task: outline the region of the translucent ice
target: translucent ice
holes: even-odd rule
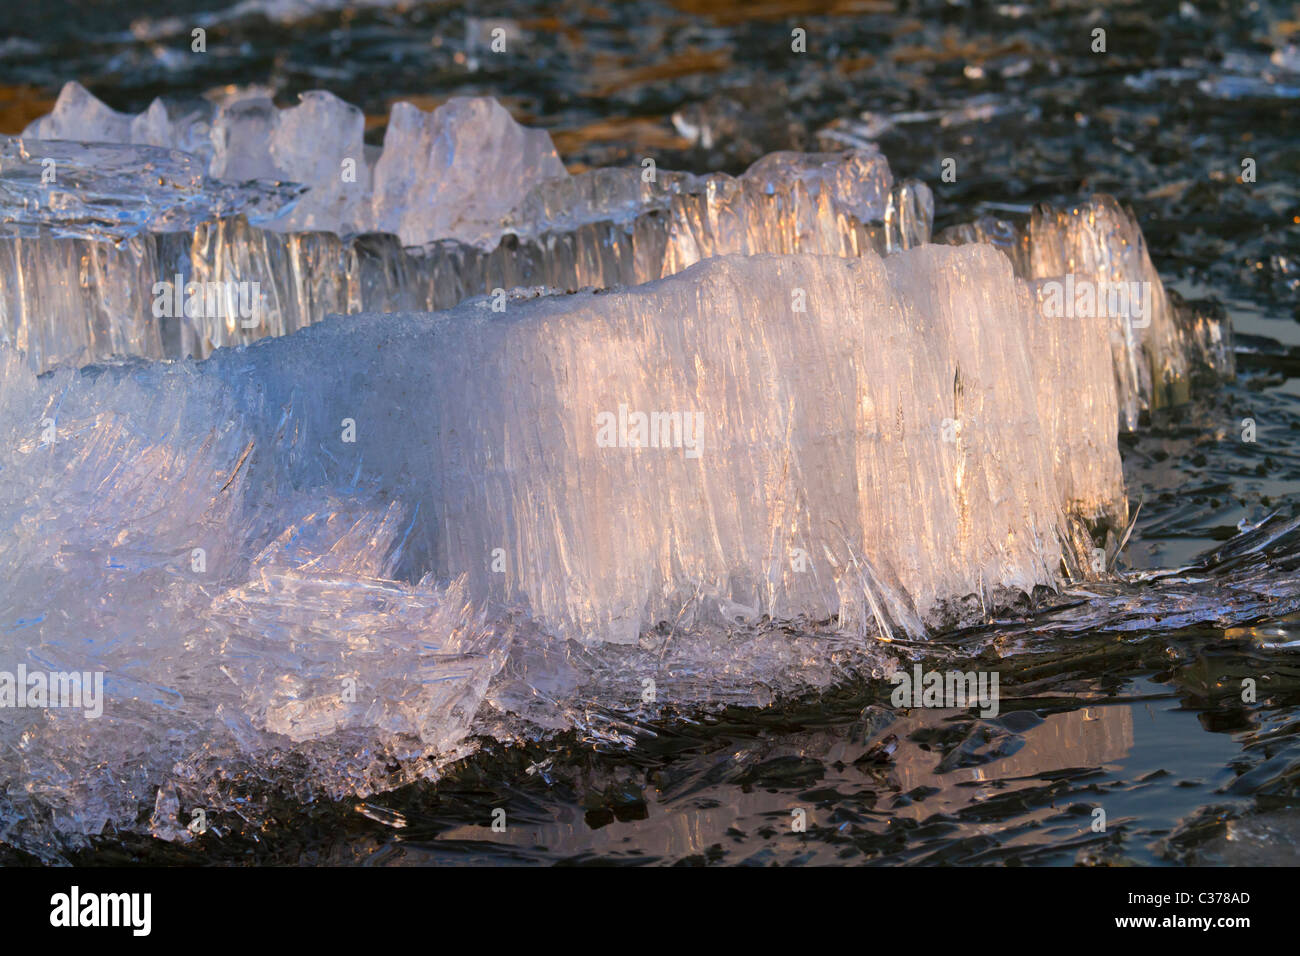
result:
[[[447,238],[490,249],[500,239],[504,219],[539,182],[568,175],[545,131],[523,128],[492,98],[454,97],[428,114],[405,102],[393,105],[382,155],[372,164],[367,160],[363,139],[364,118],[360,110],[321,90],[302,94],[300,105],[282,110],[264,97],[237,98],[221,106],[210,118],[193,111],[172,117],[161,100],[135,118],[112,110],[78,84],[67,83],[52,113],[29,124],[25,137],[156,146],[187,150],[199,158],[212,178],[233,183],[252,179],[298,183],[308,188],[306,203],[270,226],[278,230],[383,231],[398,235],[409,246]]]
[[[680,613],[686,597],[702,589],[755,614],[864,617],[859,576],[888,583],[917,620],[947,596],[1003,587],[1026,589],[1056,580],[1067,511],[1090,518],[1123,508],[1114,438],[1108,431],[1104,336],[1043,319],[1004,258],[982,245],[953,249],[926,247],[893,257],[716,257],[676,277],[624,292],[515,300],[499,315],[481,298],[437,317],[340,318],[271,348],[217,353],[204,370],[270,407],[294,408],[294,440],[285,447],[279,414],[270,412],[262,442],[314,479],[401,481],[385,493],[413,495],[421,510],[407,542],[410,561],[426,560],[442,578],[468,574],[472,596],[524,602],[559,632],[615,634],[623,639]],[[629,449],[623,408],[674,414],[673,450]],[[336,444],[341,420],[357,422],[364,437],[354,448]],[[605,448],[598,427],[606,411],[618,419],[616,448]],[[392,413],[391,403],[412,395],[436,396],[427,406]],[[802,549],[819,574],[790,571],[790,551]],[[633,510],[678,502],[655,520],[632,521]],[[623,520],[653,537],[645,542],[609,532]],[[498,575],[487,568],[494,548],[504,548],[509,571]],[[1059,393],[1067,353],[1074,367],[1069,401]],[[349,384],[337,388],[330,370],[345,361]]]
[[[308,193],[263,231],[236,219],[203,223],[190,238],[153,235],[128,251],[87,250],[37,236],[24,248],[0,249],[0,318],[10,341],[40,343],[27,352],[34,368],[122,356],[205,356],[212,348],[290,332],[331,313],[446,308],[476,294],[521,287],[574,288],[630,286],[673,274],[704,258],[728,254],[805,253],[853,257],[867,250],[890,252],[929,241],[934,201],[923,183],[894,184],[885,158],[871,147],[834,154],[777,153],[762,159],[740,177],[688,175],[638,167],[567,175],[544,131],[524,129],[493,100],[455,98],[431,113],[397,103],[377,162],[366,161],[360,112],[328,94],[308,93],[298,107],[278,111],[268,99],[241,99],[222,107],[212,121],[211,174],[220,179],[279,179],[305,182]],[[1024,229],[990,219],[946,231],[947,242],[990,241],[1008,253],[1023,278],[1141,289],[1142,315],[1129,305],[1109,316],[1120,423],[1133,429],[1144,411],[1183,400],[1197,374],[1232,375],[1227,323],[1179,307],[1164,290],[1133,216],[1102,195],[1067,211],[1040,207]],[[33,124],[33,130],[180,141],[182,134],[158,103],[135,120],[111,112],[78,86],[69,85],[52,115]],[[156,320],[140,311],[145,286],[177,282],[255,284],[264,297],[257,322],[235,322],[227,315],[188,314]],[[73,289],[85,309],[42,309],[32,290]],[[114,267],[87,271],[81,264],[112,259]],[[372,228],[397,238],[351,235]]]
[[[301,799],[359,794],[428,773],[456,755],[492,674],[501,666],[507,641],[467,605],[461,583],[399,582],[392,575],[411,521],[398,505],[369,504],[347,489],[296,494],[274,457],[275,427],[244,391],[189,365],[32,376],[11,350],[0,347],[0,421],[10,444],[1,462],[0,509],[8,529],[0,544],[6,574],[0,593],[0,670],[103,673],[102,716],[89,718],[81,709],[6,707],[0,713],[0,773],[7,783],[0,805],[0,840],[45,855],[110,826],[130,828],[142,808],[157,805],[156,832],[181,834],[196,808],[253,807],[238,791],[252,785],[287,788]],[[292,410],[277,410],[288,428]]]
[[[133,235],[192,229],[203,221],[239,213],[258,223],[273,217],[292,204],[299,190],[270,183],[216,183],[206,177],[200,164],[192,155],[162,148],[108,144],[85,144],[55,140],[0,137],[0,237],[74,237],[116,241]]]
[[[213,155],[210,172],[214,178],[227,181],[280,180],[307,185],[306,195],[291,211],[271,224],[278,231],[324,230],[341,234],[364,231],[370,226],[370,174],[363,148],[364,116],[360,110],[323,91],[302,93],[300,105],[279,111],[267,98],[240,99],[223,106],[217,113],[212,126]]]
[[[409,103],[394,103],[385,136],[383,153],[374,169],[373,229],[398,235],[406,245],[416,245],[432,239],[448,238],[490,249],[498,243],[505,218],[537,183],[568,175],[545,131],[522,128],[495,99],[454,97],[428,115]]]
[[[571,232],[586,224],[599,222],[628,223],[653,210],[668,210],[676,196],[732,191],[735,180],[726,175],[698,176],[642,166],[636,169],[605,168],[549,180],[532,189],[509,219],[509,227],[517,236],[530,238],[550,232]],[[836,153],[811,154],[788,152],[773,153],[753,164],[740,179],[756,193],[773,197],[824,196],[831,208],[867,224],[885,219],[893,179],[886,159],[871,147]],[[925,240],[919,236],[913,236],[912,245]]]
[[[890,251],[927,242],[933,214],[929,191],[919,182],[894,186],[887,162],[874,148],[835,154],[782,153],[763,158],[741,177],[692,175],[640,168],[567,175],[544,131],[524,129],[493,100],[457,98],[426,115],[408,104],[395,105],[379,160],[366,159],[361,112],[326,93],[307,93],[298,107],[280,111],[265,97],[229,101],[213,114],[207,152],[210,192],[234,190],[233,182],[300,181],[308,190],[293,207],[251,229],[243,221],[211,219],[186,237],[159,232],[126,249],[92,249],[44,230],[0,252],[0,315],[8,340],[23,345],[34,368],[128,356],[204,356],[213,348],[293,331],[332,312],[446,308],[474,294],[522,286],[566,289],[633,285],[668,275],[711,255],[794,252],[854,256],[866,249]],[[29,128],[63,136],[114,137],[157,143],[191,143],[202,123],[192,111],[173,119],[159,101],[138,118],[115,114],[83,89],[69,83],[52,113]],[[256,286],[262,302],[258,321],[244,324],[224,314],[156,315],[153,290],[159,284],[230,283]],[[397,243],[380,235],[352,236],[371,228],[398,235]],[[75,299],[81,308],[48,308],[59,299]],[[113,266],[87,272],[81,264],[104,260]],[[399,244],[425,246],[404,253]],[[124,179],[123,191],[141,185]]]
[[[114,111],[74,80],[65,84],[51,113],[32,122],[22,135],[40,139],[123,144],[132,143],[132,116]]]
[[[949,242],[989,242],[1001,248],[1013,262],[1019,275],[1056,284],[1056,296],[1091,304],[1090,311],[1106,314],[1109,325],[1122,426],[1133,430],[1144,411],[1185,401],[1193,381],[1202,370],[1223,378],[1233,374],[1229,326],[1171,301],[1150,259],[1142,232],[1134,216],[1112,197],[1101,194],[1066,210],[1040,203],[1024,226],[990,218],[947,229],[939,239]],[[1058,313],[1076,314],[1075,302],[1059,302]],[[1128,293],[1110,300],[1111,290]]]
[[[366,231],[372,224],[365,205],[370,192],[370,171],[364,153],[364,115],[361,110],[326,92],[314,91],[302,94],[300,105],[279,112],[274,133],[270,140],[271,158],[286,180],[311,185],[306,195],[277,227],[285,231],[318,230],[345,233]]]
[[[521,207],[546,225],[573,227],[571,232],[544,230],[527,240],[503,242],[489,252],[453,241],[405,251],[396,237],[376,234],[345,238],[329,233],[283,233],[252,227],[242,218],[205,221],[190,234],[155,234],[127,247],[102,248],[41,235],[21,244],[0,243],[0,317],[11,341],[26,342],[33,369],[132,355],[151,357],[206,356],[213,348],[291,332],[334,312],[436,310],[495,289],[539,286],[562,289],[634,285],[672,274],[710,255],[792,252],[855,256],[868,249],[884,251],[920,244],[928,238],[932,212],[927,188],[912,182],[893,187],[884,157],[851,151],[839,157],[841,164],[870,174],[841,192],[771,165],[760,175],[691,177],[662,173],[654,185],[645,184],[637,170],[608,170],[550,182],[532,191]],[[243,323],[225,314],[154,315],[156,284],[255,283],[263,300],[255,323]],[[834,181],[832,161],[822,156],[816,166],[828,183]],[[111,259],[112,267],[86,272],[81,263]],[[864,224],[842,208],[846,204],[877,219]],[[566,219],[555,220],[565,201],[580,199]],[[52,308],[50,304],[72,298],[76,308]]]
[[[177,111],[176,116],[161,99],[155,99],[147,110],[135,116],[114,111],[74,80],[64,85],[51,113],[32,122],[23,132],[24,137],[35,139],[142,145],[186,152],[198,158],[205,169],[212,153],[210,133],[211,108],[206,106]]]
[[[369,171],[364,154],[363,134],[364,118],[360,110],[321,90],[302,94],[299,106],[278,110],[268,98],[255,96],[237,97],[215,109],[209,104],[173,113],[163,101],[157,98],[146,111],[134,117],[113,111],[76,83],[66,84],[51,114],[29,124],[24,137],[151,146],[189,153],[189,162],[214,180],[238,184],[253,180],[302,184],[309,196],[270,225],[279,230],[324,229],[340,233],[366,230],[371,220]]]
[[[0,346],[0,544],[0,669],[103,670],[107,699],[98,721],[74,711],[0,710],[0,771],[12,784],[0,799],[0,839],[39,852],[149,815],[152,832],[182,840],[196,807],[256,816],[258,788],[286,788],[298,799],[366,793],[432,773],[469,746],[467,735],[525,720],[616,740],[631,732],[607,708],[629,697],[631,674],[656,673],[663,700],[760,703],[801,686],[826,686],[883,629],[908,633],[968,618],[1012,591],[1086,575],[1097,566],[1086,524],[1117,529],[1125,521],[1108,332],[1103,319],[1054,320],[1043,313],[1041,290],[1015,278],[1009,259],[987,245],[925,246],[890,256],[719,256],[630,291],[510,298],[503,313],[482,297],[443,314],[334,317],[295,334],[217,353],[206,362],[138,363],[34,375],[17,352]],[[637,413],[659,426],[643,444]],[[801,620],[797,635],[763,621]]]
[[[759,188],[770,194],[785,190],[788,184],[795,181],[802,183],[810,193],[826,190],[837,207],[866,223],[884,218],[892,179],[888,166],[879,153],[873,150],[853,149],[840,153],[811,153],[779,152],[770,154],[757,161],[747,170],[746,177],[755,181]]]

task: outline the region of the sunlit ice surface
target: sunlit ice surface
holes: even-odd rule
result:
[[[383,5],[245,4],[140,16],[93,47],[56,28],[6,45],[3,65],[17,105],[0,168],[6,222],[0,230],[6,536],[2,670],[103,672],[103,710],[0,708],[7,753],[3,839],[16,858],[385,862],[1289,862],[1295,589],[1293,346],[1295,176],[1247,174],[1233,137],[1248,130],[1256,170],[1284,169],[1296,60],[1284,17],[1194,10],[1115,11],[1108,73],[1084,69],[1091,28],[1071,12],[868,11],[852,18],[797,10],[810,42],[795,54],[789,24],[725,5],[658,9],[665,32],[571,8],[565,45],[524,4],[497,21],[415,4],[395,15]],[[997,714],[898,697],[891,676],[915,668],[999,677]],[[1146,290],[1109,313],[1058,311],[1064,276]],[[1170,61],[1114,42],[1159,30],[1196,51]],[[212,59],[190,57],[191,18],[207,30]],[[288,36],[296,56],[272,67],[261,45]]]

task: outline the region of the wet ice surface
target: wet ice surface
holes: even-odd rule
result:
[[[296,201],[300,187],[273,181],[218,182],[206,177],[202,161],[191,154],[148,146],[0,137],[0,237],[17,238],[87,239],[111,243],[142,234],[187,231],[212,218],[241,215],[253,224],[279,217]]]
[[[544,647],[506,661],[495,696],[462,739],[483,749],[436,782],[336,803],[290,787],[268,832],[226,816],[221,830],[185,847],[109,832],[89,859],[288,860],[389,863],[622,859],[631,862],[1293,862],[1296,683],[1293,542],[1284,534],[1268,560],[1257,554],[1155,580],[1096,586],[1031,619],[1021,606],[988,627],[890,651],[940,666],[999,668],[1004,712],[996,718],[892,708],[878,658],[857,656],[821,628],[742,632],[688,649],[662,638],[599,660],[604,673],[579,686]],[[450,90],[516,92],[522,111],[575,130],[565,161],[636,164],[648,123],[625,123],[615,136],[595,127],[607,115],[659,116],[677,154],[664,168],[738,171],[772,148],[841,149],[872,125],[898,177],[920,175],[936,187],[939,227],[1022,211],[1039,198],[1067,204],[1094,187],[1135,203],[1155,264],[1171,289],[1225,300],[1242,340],[1242,382],[1167,410],[1121,441],[1129,497],[1144,503],[1126,553],[1135,568],[1177,568],[1275,510],[1291,513],[1296,477],[1295,336],[1288,318],[1295,304],[1295,168],[1285,155],[1295,120],[1285,38],[1266,8],[1250,22],[1236,8],[1187,15],[1174,4],[1110,12],[1118,69],[1096,73],[1063,46],[1092,27],[1072,13],[1030,18],[954,11],[910,31],[895,17],[815,20],[842,49],[808,79],[778,56],[788,25],[755,23],[719,12],[713,31],[667,31],[647,56],[665,69],[610,76],[599,98],[548,96],[558,85],[600,83],[600,70],[554,69],[561,54],[495,64],[464,13],[427,14],[430,33],[441,15],[454,21],[442,48],[411,40],[409,25],[369,19],[341,35],[299,30],[283,66],[260,67],[261,22],[234,34],[250,79],[278,84],[283,108],[297,90],[354,83],[372,94],[348,93],[370,115],[387,114],[387,100],[426,81],[431,59],[446,68]],[[736,667],[779,654],[803,668],[812,691],[756,710],[751,697],[666,717],[638,707],[640,671],[668,659],[684,696],[719,685],[704,674],[732,654]],[[115,107],[140,112],[155,92],[148,84],[226,82],[124,37],[75,54],[123,57]],[[540,742],[506,712],[523,712],[528,674],[558,675],[544,690],[572,693],[563,728]],[[272,548],[258,583],[239,594],[245,607],[271,607],[276,595],[354,601],[323,581],[284,573]],[[431,621],[444,599],[411,582],[381,597]],[[1235,181],[1241,132],[1262,166],[1280,171],[1246,191]],[[409,63],[376,76],[366,57],[406,49]],[[1276,47],[1217,62],[1222,46],[1245,47],[1252,33]],[[937,186],[938,159],[961,157],[959,182]],[[620,41],[618,22],[568,56]],[[271,698],[252,713],[302,723]],[[323,77],[317,53],[338,43],[334,77]],[[809,833],[789,833],[791,808],[808,808]],[[42,70],[48,55],[19,56],[15,72]],[[1110,833],[1089,831],[1094,807],[1108,810]],[[1241,678],[1258,680],[1258,702],[1241,702]],[[137,35],[185,33],[158,18]],[[1245,417],[1258,421],[1259,442],[1240,441]],[[505,834],[488,827],[495,807],[509,813]],[[772,76],[786,69],[784,96],[772,96]],[[564,662],[591,661],[585,649],[569,648]],[[165,793],[157,828],[169,825]]]

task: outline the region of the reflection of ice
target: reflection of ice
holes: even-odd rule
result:
[[[923,786],[939,792],[910,809],[916,817],[960,809],[976,799],[993,794],[992,786],[1003,792],[1010,781],[1018,781],[1020,786],[1035,785],[1043,775],[1070,769],[1100,767],[1121,760],[1134,744],[1133,718],[1130,706],[1116,705],[1053,713],[1042,719],[1030,713],[1014,713],[999,720],[974,722],[966,739],[941,762],[933,753],[920,749],[910,737],[919,728],[937,726],[959,712],[937,710],[913,711],[888,729],[901,741],[891,766],[904,793]],[[970,786],[988,781],[990,790]]]

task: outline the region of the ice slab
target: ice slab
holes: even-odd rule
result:
[[[499,314],[488,297],[436,316],[353,317],[254,351],[217,352],[204,372],[296,414],[297,440],[282,451],[295,466],[356,484],[357,474],[411,480],[422,511],[407,547],[446,579],[467,573],[472,596],[527,603],[559,632],[629,634],[680,614],[680,599],[702,586],[758,613],[863,619],[864,604],[841,593],[854,573],[890,582],[918,620],[944,597],[1002,587],[1025,589],[1056,580],[1066,508],[1090,518],[1122,506],[1114,438],[1106,429],[1108,366],[1100,327],[1043,322],[1027,287],[1015,281],[1006,260],[988,247],[923,247],[894,257],[716,256],[675,277],[624,292],[510,300]],[[596,422],[622,407],[674,414],[678,447],[670,453],[600,446]],[[606,542],[617,513],[633,527],[656,526],[654,542]],[[365,442],[328,453],[345,418],[364,423]],[[787,569],[794,548],[838,570],[808,575]],[[437,394],[430,407],[393,415],[398,396]],[[580,600],[549,572],[564,564],[592,597]],[[671,492],[684,511],[630,520],[636,508],[659,507]],[[497,547],[510,554],[508,574],[485,570]],[[1057,393],[1066,369],[1072,369],[1069,402]],[[844,483],[823,493],[809,492],[821,479]],[[348,387],[333,382],[345,358]]]
[[[34,370],[125,357],[203,357],[219,346],[240,344],[302,328],[331,313],[445,309],[477,294],[523,287],[567,288],[631,286],[672,274],[708,256],[770,252],[856,256],[869,249],[885,252],[926,242],[933,212],[927,188],[911,182],[893,186],[885,158],[851,151],[838,157],[842,166],[870,174],[842,192],[832,187],[835,165],[823,156],[816,164],[822,183],[769,166],[761,175],[692,177],[668,176],[646,185],[637,170],[608,170],[550,182],[534,191],[524,205],[543,225],[573,227],[570,232],[544,230],[528,239],[503,242],[490,251],[450,241],[408,251],[394,235],[374,234],[342,238],[330,232],[287,233],[255,228],[242,218],[206,221],[189,233],[155,234],[112,249],[45,233],[19,243],[0,240],[0,333],[25,350]],[[255,317],[225,308],[177,308],[157,296],[163,291],[234,290],[259,303]],[[568,199],[584,197],[561,222],[554,215]],[[845,204],[877,218],[865,223],[843,209]],[[106,263],[88,272],[83,263]]]
[[[258,813],[251,789],[285,787],[298,799],[366,793],[429,774],[463,751],[478,721],[523,720],[618,738],[627,731],[606,712],[619,666],[652,658],[664,667],[663,700],[762,702],[775,693],[834,680],[853,651],[863,661],[880,629],[908,633],[966,618],[1005,593],[1090,573],[1089,522],[1118,527],[1124,516],[1108,343],[1100,323],[1045,322],[1032,290],[990,246],[922,247],[893,256],[719,256],[630,291],[509,299],[501,313],[481,298],[444,313],[340,317],[204,361],[58,369],[38,378],[15,350],[0,346],[0,521],[13,530],[0,541],[0,668],[104,673],[103,714],[0,708],[0,773],[15,782],[0,799],[0,838],[45,854],[110,826],[130,829],[145,806],[156,834],[183,839],[194,808]],[[655,447],[637,447],[636,413],[670,415]],[[763,621],[804,620],[797,636]]]

